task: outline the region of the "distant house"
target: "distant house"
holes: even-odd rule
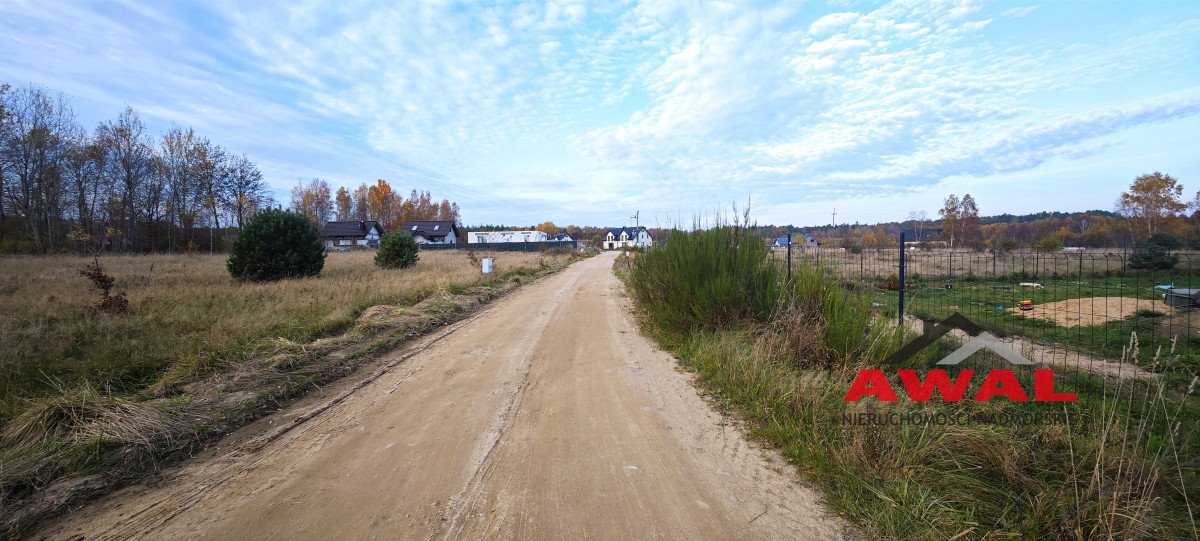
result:
[[[817,248],[820,244],[811,234],[803,233],[792,234],[791,244],[794,248]],[[788,244],[788,236],[775,237],[768,245],[773,248],[787,248]]]
[[[355,246],[378,246],[382,230],[377,221],[331,221],[324,224],[320,231],[320,238],[327,248],[347,248]]]
[[[480,232],[467,232],[467,241],[469,244],[484,243],[510,243],[533,242],[544,242],[550,240],[549,236],[545,232],[539,231],[480,231]]]
[[[573,242],[574,240],[569,234],[560,234],[553,236],[552,240],[557,241],[564,242],[562,241],[569,242]]]
[[[432,220],[422,221],[413,220],[404,223],[399,230],[411,234],[418,244],[457,244],[462,238],[462,232],[454,220]]]
[[[609,231],[604,238],[603,245],[604,249],[617,249],[625,247],[649,247],[653,244],[653,240],[648,231],[644,226],[635,227],[614,228]]]

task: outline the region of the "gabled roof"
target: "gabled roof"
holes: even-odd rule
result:
[[[456,223],[452,220],[431,220],[423,221],[413,220],[404,223],[399,229],[412,235],[420,235],[429,239],[438,239],[446,237],[450,232],[454,232],[456,240],[462,237],[461,233]]]
[[[774,242],[775,245],[784,246],[788,245],[788,237],[784,236],[782,237],[775,237]]]
[[[322,227],[320,233],[320,237],[365,237],[373,226],[377,231],[382,232],[382,229],[376,221],[366,221],[336,221],[326,222]]]
[[[619,238],[622,232],[625,232],[629,238],[635,238],[639,232],[645,232],[649,235],[647,228],[643,225],[638,227],[629,227],[613,228],[609,231],[614,237]]]

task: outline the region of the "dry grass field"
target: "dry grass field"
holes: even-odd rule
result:
[[[73,256],[0,257],[0,385],[0,421],[20,406],[18,397],[37,394],[50,388],[53,379],[68,384],[82,380],[118,393],[135,391],[151,383],[173,363],[199,357],[235,357],[247,355],[260,341],[277,337],[300,343],[347,329],[363,309],[378,304],[412,305],[439,291],[455,291],[482,281],[479,269],[462,251],[423,251],[419,263],[411,269],[383,270],[373,264],[374,251],[331,252],[319,277],[268,283],[238,283],[225,271],[226,255],[190,255],[105,256],[100,259],[105,271],[116,278],[116,291],[126,291],[131,305],[126,315],[110,316],[92,309],[100,294],[78,271],[91,259]],[[568,254],[507,253],[485,254],[494,258],[498,277],[533,271],[564,261]]]
[[[0,538],[16,537],[33,523],[120,486],[161,465],[191,455],[216,438],[356,370],[421,335],[455,323],[498,296],[526,282],[564,267],[579,255],[566,253],[478,253],[495,258],[495,273],[482,277],[478,259],[461,251],[422,251],[419,262],[409,269],[383,270],[373,264],[374,251],[330,252],[318,277],[267,283],[234,281],[225,270],[226,256],[188,255],[113,256],[100,259],[105,271],[115,278],[115,292],[128,294],[128,313],[111,315],[96,310],[101,295],[78,271],[92,260],[73,256],[0,258],[0,431]]]

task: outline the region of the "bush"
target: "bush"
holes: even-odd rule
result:
[[[1043,237],[1036,242],[1033,247],[1035,251],[1043,253],[1058,252],[1063,250],[1063,244],[1057,235],[1052,234]]]
[[[231,275],[237,279],[257,281],[268,281],[289,278],[315,276],[322,270],[326,254],[320,241],[316,224],[302,214],[280,210],[268,209],[256,213],[243,228],[233,245],[227,267]]]
[[[767,257],[769,250],[758,236],[746,229],[731,227],[720,227],[715,229],[690,232],[672,231],[664,245],[645,250],[634,259],[632,269],[632,292],[663,328],[684,332],[700,328],[714,329],[741,322],[766,321],[777,305],[782,289],[780,270]]]
[[[418,244],[410,234],[402,231],[398,231],[382,235],[378,251],[375,257],[375,263],[382,268],[406,268],[415,264],[418,260]]]
[[[1149,244],[1141,247],[1133,254],[1129,258],[1129,266],[1131,269],[1148,270],[1165,270],[1173,268],[1179,261],[1179,257],[1169,253],[1168,249],[1156,244]]]
[[[1153,245],[1160,246],[1168,250],[1178,249],[1181,245],[1179,241],[1175,236],[1168,233],[1155,233],[1145,238],[1141,244],[1146,246]]]

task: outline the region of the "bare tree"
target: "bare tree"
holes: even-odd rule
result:
[[[43,253],[54,249],[54,241],[62,236],[56,234],[61,227],[62,206],[64,195],[61,167],[69,145],[65,135],[77,131],[73,113],[67,105],[62,95],[53,96],[41,88],[31,86],[17,89],[5,97],[5,136],[0,149],[0,161],[4,162],[2,183],[9,185],[4,189],[7,207],[19,217],[37,252]]]
[[[145,128],[139,116],[131,107],[127,107],[116,119],[101,124],[97,130],[97,141],[106,154],[106,170],[119,192],[122,248],[129,250],[138,249],[138,236],[135,230],[141,216],[138,198],[154,173],[156,165],[154,153],[146,137]]]
[[[235,221],[240,231],[244,222],[269,200],[266,186],[256,165],[244,155],[228,159],[226,165],[224,196],[224,205]]]
[[[920,211],[910,211],[907,216],[910,225],[916,234],[917,238],[911,240],[921,241],[926,240],[923,234],[925,229],[925,225],[928,220],[928,214],[922,210]]]

